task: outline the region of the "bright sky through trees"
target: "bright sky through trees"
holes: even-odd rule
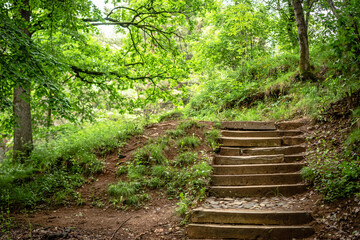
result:
[[[105,36],[110,37],[114,36],[116,34],[115,27],[113,26],[98,26],[98,28]],[[102,11],[104,11],[105,7],[110,8],[113,6],[111,3],[109,3],[105,4],[105,0],[92,0],[93,3]]]

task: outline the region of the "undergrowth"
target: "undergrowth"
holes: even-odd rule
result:
[[[205,197],[206,193],[206,188],[209,182],[212,169],[209,156],[204,152],[199,150],[199,146],[201,142],[199,136],[192,133],[204,130],[204,126],[198,122],[193,120],[188,120],[180,123],[176,129],[167,131],[164,136],[156,139],[150,139],[147,145],[135,152],[132,160],[118,167],[118,175],[126,175],[126,180],[119,181],[118,183],[110,185],[108,189],[109,194],[113,197],[112,201],[115,206],[122,208],[126,208],[129,206],[141,206],[148,198],[144,197],[150,189],[164,189],[169,199],[176,198],[180,199],[178,213],[183,216],[187,216],[188,211],[183,210],[189,208]],[[170,159],[166,158],[166,151],[177,151],[176,157]],[[199,133],[201,136],[205,133]]]
[[[308,166],[302,169],[302,175],[308,182],[312,183],[317,190],[323,194],[326,201],[333,201],[340,198],[350,197],[356,194],[360,194],[360,129],[355,127],[347,138],[345,142],[342,143],[341,151],[336,151],[336,149],[331,147],[329,143],[323,139],[319,139],[316,151],[311,154],[313,157],[308,160]],[[353,123],[357,123],[357,118],[354,114],[354,119]]]
[[[81,200],[74,190],[84,182],[85,177],[101,172],[103,168],[103,163],[102,159],[114,149],[123,146],[125,142],[131,135],[138,134],[142,131],[142,128],[133,123],[119,122],[108,122],[100,122],[79,127],[71,125],[67,126],[60,126],[58,131],[53,129],[54,136],[47,141],[39,142],[35,147],[29,158],[23,163],[14,162],[10,157],[0,163],[0,206],[10,206],[19,208],[34,207],[39,203],[44,202],[51,205],[63,204],[70,200],[76,200],[81,202]]]
[[[320,117],[324,110],[329,104],[338,100],[344,97],[349,93],[353,92],[360,88],[360,82],[355,79],[356,74],[342,73],[327,62],[331,57],[331,53],[318,50],[314,50],[318,58],[313,62],[314,72],[318,77],[317,81],[303,81],[298,79],[298,71],[296,67],[298,62],[298,55],[289,53],[274,57],[264,57],[252,60],[245,65],[239,66],[233,70],[220,67],[212,72],[206,73],[204,77],[206,81],[192,87],[195,92],[189,103],[184,109],[185,116],[200,120],[234,120],[238,121],[283,120],[301,116],[310,116],[315,118]],[[327,69],[325,73],[323,69]]]

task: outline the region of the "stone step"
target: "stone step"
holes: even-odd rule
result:
[[[220,150],[219,154],[225,156],[233,156],[252,155],[273,155],[280,154],[289,155],[298,154],[306,151],[305,147],[301,145],[294,145],[292,146],[271,147],[251,148],[227,147],[221,147]]]
[[[271,137],[245,138],[223,137],[220,138],[220,142],[222,146],[229,147],[278,147],[283,146],[296,145],[301,144],[305,142],[305,138],[303,137],[296,136],[294,137]]]
[[[220,132],[223,137],[274,137],[293,136],[297,136],[303,134],[301,131],[297,130],[290,130],[270,131],[236,131],[224,130]]]
[[[287,163],[294,162],[302,160],[304,156],[300,154],[301,155],[286,155],[288,156],[280,155],[266,155],[244,156],[229,156],[215,155],[213,163],[216,165],[231,165],[252,164],[258,164],[277,163],[281,163],[285,162]]]
[[[226,121],[221,123],[222,127],[222,129],[227,129],[246,130],[276,130],[276,127],[274,122],[270,122],[252,121]]]
[[[301,225],[305,224],[310,223],[313,219],[310,212],[300,211],[269,211],[252,210],[230,209],[209,209],[200,208],[192,210],[191,219],[190,219],[192,223],[229,224],[237,224],[260,225]]]
[[[216,175],[233,175],[250,174],[254,174],[277,173],[287,173],[296,172],[300,171],[303,166],[304,168],[304,163],[277,163],[275,164],[255,164],[233,165],[213,165],[214,170],[213,174]]]
[[[239,175],[213,175],[211,182],[213,186],[242,186],[263,185],[286,184],[296,184],[302,182],[302,178],[300,173],[276,173],[274,174],[261,174]]]
[[[309,237],[314,234],[314,229],[309,226],[273,226],[245,225],[206,224],[205,224],[189,224],[187,228],[187,233],[189,238],[196,239],[260,239],[264,239],[268,240],[273,239],[285,240],[289,239],[300,239]]]
[[[296,194],[305,192],[307,187],[305,184],[284,184],[280,185],[267,185],[245,186],[210,186],[210,194],[217,197],[252,197],[259,196],[266,197],[282,195],[283,196],[291,196]]]

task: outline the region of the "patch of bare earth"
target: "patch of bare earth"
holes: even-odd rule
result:
[[[176,120],[172,120],[161,123],[149,125],[145,128],[143,134],[136,136],[132,136],[121,150],[117,149],[110,155],[105,158],[105,167],[103,172],[96,176],[90,177],[87,181],[77,192],[82,195],[83,203],[78,206],[75,201],[71,201],[65,206],[54,207],[40,206],[36,210],[26,213],[18,213],[13,215],[14,219],[17,224],[16,228],[12,229],[7,236],[13,239],[185,239],[186,235],[184,227],[178,226],[181,220],[175,213],[177,200],[170,200],[164,191],[156,190],[149,191],[150,199],[148,202],[138,208],[118,209],[111,204],[107,191],[109,185],[125,178],[116,175],[118,165],[130,160],[134,151],[144,146],[150,138],[155,138],[163,136],[165,132],[170,129],[176,129],[179,122]],[[205,141],[202,131],[194,128],[191,133]],[[166,156],[170,159],[176,157],[176,149],[172,151],[166,151]],[[205,151],[210,153],[210,149],[203,144],[196,151]],[[208,122],[200,122],[208,129],[212,128],[212,123]]]

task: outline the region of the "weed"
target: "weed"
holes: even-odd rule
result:
[[[128,173],[128,166],[122,165],[123,166],[119,166],[117,171],[116,172],[117,175],[120,176]]]
[[[213,150],[218,149],[216,148],[220,147],[219,138],[220,140],[220,135],[221,135],[219,130],[214,128],[209,131],[205,133],[206,138],[207,142],[207,143],[212,149]]]
[[[180,202],[177,203],[178,207],[176,209],[176,213],[180,215],[180,216],[184,218],[185,217],[189,214],[189,207],[190,203],[189,199],[188,199],[186,194],[182,193],[181,192],[179,196],[180,198]]]
[[[166,134],[173,138],[175,138],[175,139],[180,137],[185,136],[186,132],[182,129],[180,128],[178,128],[174,130],[168,130],[164,133]]]
[[[163,148],[165,147],[158,144],[148,144],[150,145],[146,145],[144,148],[137,150],[134,154],[134,162],[139,165],[143,164],[144,165],[159,164],[163,164],[169,162],[163,154]]]
[[[310,182],[314,182],[316,176],[315,173],[312,168],[308,167],[303,167],[301,170],[301,174],[303,179],[305,179]]]
[[[99,208],[104,208],[105,205],[104,204],[100,199],[95,199],[91,202],[92,206]]]
[[[177,145],[181,150],[186,149],[194,149],[199,146],[201,140],[194,136],[185,136],[177,141]]]
[[[76,205],[81,206],[79,205],[83,205],[85,204],[85,200],[83,199],[81,193],[77,192],[73,192],[73,196],[75,200]]]
[[[183,129],[181,130],[187,131],[193,128],[201,128],[205,126],[201,124],[198,121],[190,119],[191,120],[184,121],[179,124],[178,129]]]
[[[157,189],[162,187],[165,186],[165,181],[163,180],[159,177],[152,177],[148,182],[148,184],[147,184],[150,189]]]
[[[177,156],[176,161],[175,159],[174,165],[177,166],[183,167],[186,166],[191,165],[196,162],[198,158],[197,153],[193,152],[184,152]]]
[[[9,235],[10,233],[10,229],[15,226],[14,219],[13,217],[10,217],[10,211],[8,207],[5,211],[1,206],[0,211],[0,235],[4,237],[4,239],[11,239]]]
[[[128,172],[128,176],[129,180],[141,180],[144,176],[147,173],[148,169],[145,165],[129,165]]]
[[[112,185],[109,186],[108,191],[111,196],[116,197],[120,197],[127,198],[138,193],[140,189],[141,185],[139,183],[135,182],[132,182],[120,181],[116,184]]]
[[[165,179],[170,177],[170,173],[169,168],[163,165],[154,165],[153,167],[152,165],[151,171],[151,175],[155,177],[158,177],[162,179]]]

